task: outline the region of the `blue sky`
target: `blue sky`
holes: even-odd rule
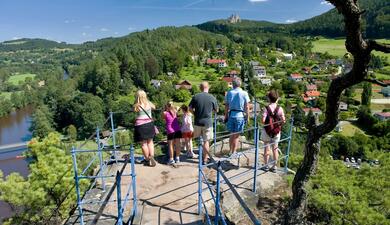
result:
[[[289,23],[313,17],[329,10],[333,7],[323,0],[0,0],[0,41],[9,40],[26,37],[31,38],[42,38],[59,41],[65,41],[69,43],[78,43],[108,37],[124,36],[129,33],[162,26],[173,26],[194,25],[216,19],[226,18],[233,13],[238,13],[243,19],[260,20],[266,20],[281,23]]]

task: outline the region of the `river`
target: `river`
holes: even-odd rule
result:
[[[25,142],[31,139],[31,133],[29,130],[31,123],[32,107],[27,107],[16,111],[5,117],[0,118],[0,146],[23,142]],[[0,168],[3,172],[4,176],[6,176],[13,172],[19,173],[26,178],[29,173],[27,160],[16,157],[21,155],[25,149],[17,149],[14,151],[0,152]],[[4,202],[0,201],[0,225],[2,218],[12,216],[12,210],[8,204]]]

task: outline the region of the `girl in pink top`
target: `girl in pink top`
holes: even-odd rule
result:
[[[173,102],[168,102],[163,113],[163,117],[166,123],[166,128],[168,144],[169,152],[169,159],[168,164],[171,165],[175,165],[175,163],[179,163],[180,161],[180,139],[182,136],[180,128],[179,120],[178,120],[176,107],[173,104]],[[175,160],[174,157],[174,151],[176,154]]]
[[[181,126],[182,137],[184,140],[187,151],[187,157],[190,158],[194,158],[194,155],[192,147],[192,143],[193,131],[194,129],[192,123],[192,115],[186,105],[182,105],[181,107],[182,113],[183,111],[182,120],[182,128]]]

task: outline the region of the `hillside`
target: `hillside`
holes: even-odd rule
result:
[[[27,50],[42,49],[63,48],[69,48],[74,46],[76,45],[71,45],[67,44],[64,42],[59,43],[59,42],[43,39],[34,39],[24,38],[22,39],[21,39],[6,41],[0,43],[0,51],[10,51]]]
[[[238,32],[257,33],[277,33],[297,35],[311,35],[315,36],[319,35],[327,37],[340,37],[344,36],[343,23],[343,19],[336,9],[331,10],[318,16],[302,21],[291,24],[278,24],[265,21],[254,21],[244,20],[233,25],[226,20],[217,20],[204,23],[196,26],[200,29],[218,33],[226,34]],[[390,2],[385,0],[372,0],[370,1],[360,1],[361,7],[366,10],[366,12],[363,17],[366,24],[367,24],[365,33],[368,38],[390,38]]]

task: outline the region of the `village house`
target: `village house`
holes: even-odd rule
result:
[[[38,86],[41,87],[45,86],[45,81],[43,80],[38,82]]]
[[[257,78],[266,77],[266,68],[263,66],[256,65],[258,66],[253,66],[254,77],[255,76]]]
[[[316,65],[314,65],[311,69],[312,72],[317,73],[321,71],[321,70],[320,66]]]
[[[284,59],[288,61],[294,60],[293,59],[293,54],[289,53],[283,53]]]
[[[219,56],[223,56],[225,53],[226,52],[224,48],[219,48],[217,49],[217,53]]]
[[[224,77],[221,79],[227,83],[229,88],[232,88],[233,86],[233,84],[232,83],[234,78],[232,77]]]
[[[339,110],[342,111],[348,111],[348,104],[344,102],[340,102],[339,106]]]
[[[385,97],[390,97],[390,86],[386,86],[388,87],[383,87],[381,90],[381,94]]]
[[[211,65],[216,65],[220,68],[224,68],[228,66],[226,62],[226,60],[220,59],[207,59],[206,64]]]
[[[309,101],[314,100],[320,96],[320,92],[318,91],[307,91],[302,95],[304,102],[305,102]]]
[[[228,72],[225,76],[226,77],[232,77],[233,78],[238,77],[239,73],[239,72],[235,70],[232,70]]]
[[[308,115],[311,110],[312,112],[315,116],[318,116],[322,114],[322,111],[318,108],[303,108],[304,113],[305,111],[305,116],[306,116]]]
[[[290,75],[289,78],[289,79],[294,81],[297,82],[302,82],[303,80],[303,76],[299,73],[294,73]]]
[[[261,77],[260,80],[261,84],[268,86],[271,86],[272,82],[272,78],[268,77]]]
[[[249,65],[253,67],[255,66],[259,66],[261,64],[257,61],[253,61],[253,60],[249,62]]]
[[[317,85],[313,84],[307,84],[306,87],[306,91],[317,91]]]
[[[192,89],[192,85],[189,81],[185,80],[181,82],[176,85],[175,84],[175,88],[178,90],[180,89],[184,89],[191,90]]]
[[[379,118],[377,119],[381,121],[385,121],[389,119],[390,119],[390,112],[378,112],[380,113],[376,113],[373,115],[377,118]]]
[[[157,89],[161,87],[161,84],[164,82],[161,80],[152,79],[151,82],[150,82],[153,87],[157,88]]]

